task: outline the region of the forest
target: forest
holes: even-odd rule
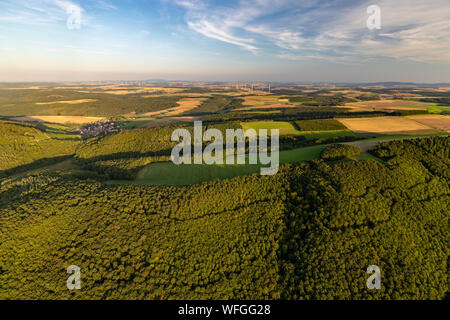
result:
[[[118,116],[124,114],[135,113],[139,114],[167,109],[175,106],[180,97],[172,96],[159,97],[140,94],[119,95],[104,93],[95,93],[83,92],[66,89],[50,89],[46,90],[0,90],[0,116],[27,115],[57,115],[98,116]]]
[[[62,128],[47,127],[43,125],[28,124],[23,122],[7,121],[0,120],[0,177],[4,177],[11,174],[39,167],[43,165],[58,162],[75,154],[75,148],[80,144],[80,139],[77,135],[67,132]]]

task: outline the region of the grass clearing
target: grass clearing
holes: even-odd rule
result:
[[[120,184],[127,185],[131,184],[142,185],[166,185],[177,186],[194,184],[217,179],[228,179],[243,175],[259,174],[261,165],[225,165],[207,165],[203,164],[199,165],[176,165],[171,162],[151,163],[143,169],[139,174],[140,178],[133,181],[125,180],[112,180],[105,183],[110,184]],[[309,161],[319,159],[322,152],[328,145],[319,145],[308,147],[283,151],[280,152],[280,164],[291,163],[298,163],[304,161]],[[366,152],[381,142],[405,138],[413,138],[410,136],[386,136],[347,143],[344,143],[360,147],[364,152],[352,159],[361,161],[368,160],[373,160],[383,163],[381,160]],[[444,135],[444,133],[434,133],[436,134],[417,135],[417,137]]]
[[[261,167],[267,167],[259,164],[255,165],[208,165],[204,164],[198,165],[176,165],[171,162],[164,162],[160,163],[153,163],[144,168],[140,174],[143,178],[132,181],[122,180],[113,180],[106,182],[109,184],[126,184],[149,185],[171,185],[176,186],[194,184],[217,179],[227,179],[243,175],[259,173]],[[321,145],[285,151],[280,151],[280,164],[289,163],[295,163],[312,160],[319,159],[321,153],[325,146]]]
[[[351,158],[355,160],[362,161],[372,160],[376,161],[380,163],[385,163],[380,159],[367,152],[364,152],[359,155]]]

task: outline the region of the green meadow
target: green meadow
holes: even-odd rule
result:
[[[436,104],[435,104],[428,107],[427,110],[430,113],[435,113],[439,114],[443,112],[450,112],[450,106],[444,106]]]
[[[269,166],[259,164],[253,165],[248,164],[242,165],[226,165],[228,164],[218,165],[195,164],[187,165],[176,165],[171,162],[152,163],[144,168],[139,176],[143,177],[133,181],[123,180],[114,180],[108,181],[108,184],[126,184],[149,185],[173,185],[173,186],[194,184],[217,179],[221,180],[244,175],[248,175],[260,172],[260,168]],[[324,145],[315,146],[285,151],[280,151],[280,164],[289,163],[294,163],[318,159],[322,150],[327,146]]]

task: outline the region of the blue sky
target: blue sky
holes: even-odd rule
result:
[[[131,79],[245,80],[320,82],[408,81],[425,82],[450,82],[450,2],[446,0],[327,0],[230,0],[226,1],[182,0],[1,0],[0,5],[0,81],[108,80]],[[370,30],[366,27],[367,7],[374,4],[381,8],[381,30]]]

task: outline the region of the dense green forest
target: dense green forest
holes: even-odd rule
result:
[[[183,97],[170,96],[156,97],[140,94],[119,95],[103,93],[92,93],[70,90],[72,89],[58,89],[36,90],[29,89],[19,90],[0,90],[0,115],[5,116],[30,115],[56,115],[97,116],[116,116],[124,114],[136,113],[139,114],[166,109],[177,106],[176,102]],[[85,102],[75,104],[59,102],[73,101],[75,100],[90,100]]]
[[[75,134],[71,133],[59,128],[46,127],[45,125],[35,125],[22,122],[8,121],[4,121],[0,120],[0,177],[10,174],[27,170],[43,166],[43,165],[58,162],[67,157],[75,154],[75,150],[80,142],[80,138]]]
[[[224,111],[228,111],[237,108],[242,107],[242,99],[233,98],[228,96],[215,96],[204,101],[199,107],[185,113],[184,115],[191,115],[195,116],[211,114],[223,113]]]
[[[176,142],[170,142],[172,133],[177,127],[170,126],[162,127],[129,130],[125,130],[116,134],[93,138],[88,140],[77,149],[75,156],[76,162],[83,168],[95,171],[101,174],[107,174],[110,178],[123,179],[134,179],[139,170],[150,163],[170,160],[171,149],[175,146]],[[191,131],[193,127],[189,127]]]
[[[350,158],[357,155],[361,154],[362,150],[358,147],[350,145],[338,144],[333,144],[335,145],[330,145],[325,148],[322,152],[321,155],[321,159],[328,160],[336,160],[346,158]]]
[[[292,95],[285,97],[292,103],[303,105],[312,106],[339,106],[349,102],[355,102],[356,100],[343,97],[342,95],[320,95],[316,93],[314,94],[306,95],[292,96]],[[284,97],[280,98],[283,99]]]
[[[340,122],[336,120],[330,119],[326,120],[304,120],[296,121],[294,122],[297,128],[301,131],[317,131],[338,130],[346,130],[347,128]]]
[[[448,290],[448,243],[449,139],[445,137],[385,142],[371,152],[383,160],[384,164],[373,161],[315,161],[283,166],[276,176],[247,176],[183,187],[109,186],[82,175],[73,175],[71,171],[34,173],[24,177],[3,178],[0,191],[0,299],[320,299],[444,299]],[[66,288],[66,267],[77,264],[81,269],[82,289],[70,291]],[[366,268],[373,263],[381,268],[381,290],[368,290],[366,286]],[[130,141],[130,152],[135,148],[140,152],[154,152],[140,146],[139,141]],[[155,150],[166,147],[154,138]],[[79,148],[79,156],[83,157],[87,149]]]

